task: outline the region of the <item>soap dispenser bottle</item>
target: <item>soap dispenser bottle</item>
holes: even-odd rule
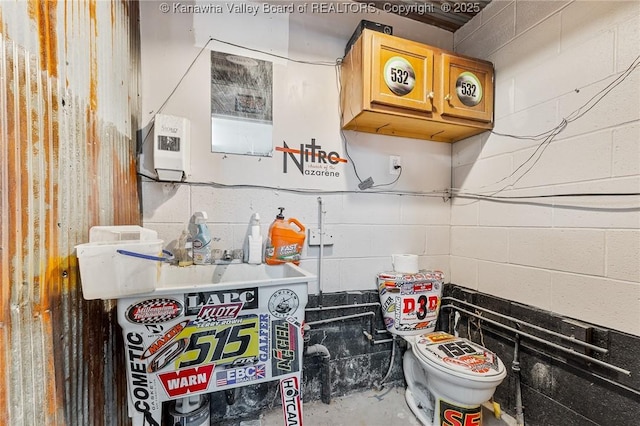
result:
[[[193,238],[193,260],[196,265],[210,264],[212,259],[211,240],[212,240],[210,232],[206,223],[207,217],[206,212],[196,212],[194,215],[194,220],[196,228],[196,233]]]
[[[192,252],[193,246],[193,242],[191,236],[187,230],[183,230],[181,235],[178,240],[178,249],[176,255],[178,262],[178,266],[189,266],[193,264],[193,256]]]
[[[305,239],[305,226],[295,218],[291,218],[285,219],[283,212],[284,208],[279,206],[280,211],[270,226],[268,238],[265,250],[265,263],[269,265],[276,265],[288,262],[291,262],[297,265],[299,264]]]
[[[251,220],[251,232],[248,238],[248,264],[262,264],[262,237],[260,229],[260,217],[258,213],[254,213]]]

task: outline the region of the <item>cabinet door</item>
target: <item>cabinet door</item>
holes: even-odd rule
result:
[[[442,114],[452,116],[487,122],[493,122],[493,66],[489,63],[476,61],[447,54],[442,54],[443,103]]]
[[[372,45],[371,80],[371,102],[428,112],[432,111],[433,83],[433,63],[434,53],[427,46],[379,33],[374,33]]]

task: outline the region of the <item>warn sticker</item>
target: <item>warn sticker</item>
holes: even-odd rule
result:
[[[208,388],[212,375],[215,364],[211,364],[198,367],[184,369],[172,372],[158,374],[158,376],[167,394],[172,398],[198,392],[203,392]]]

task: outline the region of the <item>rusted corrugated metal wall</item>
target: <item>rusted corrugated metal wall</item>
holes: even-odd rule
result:
[[[123,361],[113,302],[83,301],[74,245],[87,241],[89,227],[96,225],[139,224],[140,216],[135,160],[135,131],[138,125],[139,26],[137,1],[106,1],[2,0],[0,5],[0,381],[0,417],[4,425],[76,425],[127,424],[126,388],[122,366]]]

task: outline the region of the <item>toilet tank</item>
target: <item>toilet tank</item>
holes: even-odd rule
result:
[[[377,282],[383,316],[386,329],[391,333],[398,335],[417,335],[434,331],[440,306],[443,284],[443,273],[439,271],[428,271],[424,270],[414,274],[406,274],[394,272],[382,272],[377,275]]]

